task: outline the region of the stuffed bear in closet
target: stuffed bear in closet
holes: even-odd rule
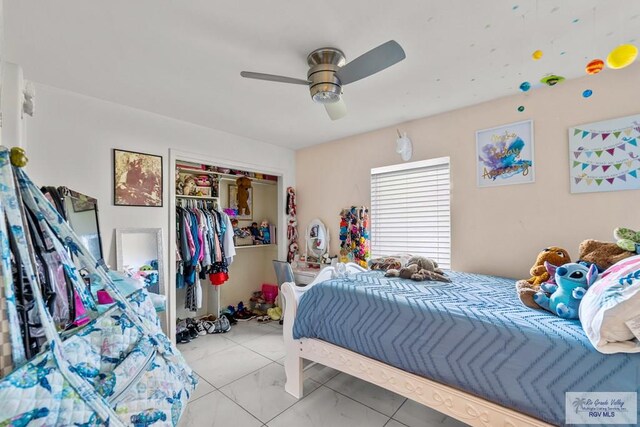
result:
[[[251,211],[248,203],[249,197],[249,189],[253,187],[250,179],[244,176],[242,176],[236,179],[237,191],[237,197],[238,215],[250,215]]]

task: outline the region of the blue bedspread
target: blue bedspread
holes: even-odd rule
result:
[[[578,321],[567,321],[542,311],[536,311],[522,306],[515,293],[514,280],[484,275],[454,272],[448,273],[453,283],[420,282],[385,277],[379,272],[369,272],[319,283],[304,294],[301,299],[293,331],[295,338],[318,338],[410,372],[463,390],[553,424],[564,425],[565,391],[640,391],[640,354],[603,355],[597,352],[589,342]]]

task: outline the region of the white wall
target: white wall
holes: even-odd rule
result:
[[[115,228],[158,227],[163,229],[164,248],[168,248],[169,200],[169,148],[194,153],[201,153],[203,157],[220,160],[218,164],[242,162],[267,170],[277,169],[282,171],[284,188],[293,184],[295,169],[295,156],[292,150],[161,116],[40,84],[36,84],[37,101],[36,116],[28,121],[27,153],[29,158],[28,173],[38,185],[63,185],[98,199],[100,221],[105,257],[108,263],[115,267]],[[163,182],[164,208],[113,206],[113,147],[163,156],[164,177]],[[168,277],[167,286],[174,286],[174,278]],[[168,250],[165,251],[165,266],[169,261]]]

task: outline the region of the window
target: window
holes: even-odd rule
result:
[[[374,257],[406,253],[424,256],[435,259],[442,268],[450,268],[451,263],[450,214],[450,175],[449,156],[435,159],[371,169],[371,252]]]

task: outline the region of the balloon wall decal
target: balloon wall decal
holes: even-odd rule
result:
[[[540,80],[540,82],[549,86],[553,86],[564,81],[565,79],[564,77],[556,75],[547,75]]]
[[[585,68],[586,73],[590,75],[593,75],[599,73],[604,67],[604,61],[600,59],[593,59],[593,60],[589,62]]]
[[[626,67],[632,64],[635,60],[638,54],[638,48],[631,44],[624,44],[618,46],[611,51],[607,57],[607,66],[612,69],[621,69]]]

